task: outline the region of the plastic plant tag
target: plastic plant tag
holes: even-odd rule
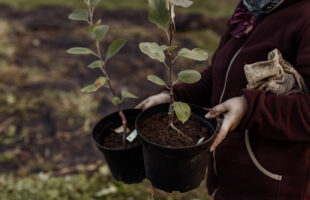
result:
[[[127,139],[126,137],[127,141],[132,142],[136,139],[137,135],[137,130],[136,129],[130,133],[127,137]]]
[[[197,143],[198,144],[202,143],[204,141],[205,137],[204,137],[200,139],[199,140]]]

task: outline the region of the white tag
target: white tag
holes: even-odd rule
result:
[[[202,143],[204,141],[205,137],[204,137],[200,139],[199,140],[197,143],[198,144]]]
[[[133,142],[137,136],[137,130],[136,129],[130,133],[127,137],[126,139],[130,142]]]

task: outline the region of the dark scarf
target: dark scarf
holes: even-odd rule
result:
[[[262,15],[267,14],[277,7],[282,3],[285,1],[283,0],[243,0],[243,3],[248,9],[250,11],[255,15],[258,16]]]
[[[262,6],[262,4],[256,3],[263,0],[243,0],[236,9],[235,12],[229,21],[231,35],[236,38],[245,38],[249,36],[252,32],[263,15],[268,13],[270,12],[282,3],[284,1],[276,0],[266,0],[265,2],[265,6]],[[249,6],[245,6],[245,1],[251,5],[255,7],[256,8],[249,8]],[[259,9],[259,7],[263,7],[263,9]],[[259,12],[261,14],[257,15]],[[254,6],[257,5],[256,7]],[[254,12],[256,13],[255,15]]]

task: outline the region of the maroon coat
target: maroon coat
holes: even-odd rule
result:
[[[260,61],[267,60],[267,53],[278,47],[286,60],[290,62],[303,77],[309,88],[310,84],[310,0],[286,0],[283,4],[267,16],[266,15],[247,39],[236,39],[231,37],[228,30],[223,36],[221,43],[212,61],[212,66],[202,73],[202,81],[191,85],[180,84],[175,87],[175,95],[177,99],[207,107],[213,107],[221,102],[221,96],[223,101],[243,94],[247,99],[249,107],[245,117],[237,131],[231,132],[217,148],[211,159],[208,169],[207,183],[210,194],[214,195],[216,200],[310,200],[310,95],[295,94],[288,96],[266,94],[263,90],[245,90],[247,83],[244,71],[244,65]]]

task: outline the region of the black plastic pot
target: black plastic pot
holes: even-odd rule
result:
[[[113,149],[102,146],[103,138],[107,136],[110,132],[111,127],[113,129],[118,127],[122,125],[118,112],[116,112],[104,118],[99,122],[96,125],[93,131],[93,138],[98,148],[103,154],[113,176],[117,181],[121,181],[127,184],[138,183],[142,181],[145,177],[145,173],[143,157],[142,152],[142,146],[141,144],[131,147],[123,149]],[[130,110],[123,110],[129,124],[134,124],[137,117],[142,110],[128,109]]]
[[[201,144],[189,147],[179,148],[161,146],[150,141],[141,134],[139,132],[139,126],[145,118],[156,113],[168,112],[169,104],[160,104],[146,110],[139,115],[136,121],[136,126],[139,138],[141,139],[143,146],[143,152],[146,174],[147,179],[149,179],[154,187],[169,192],[177,191],[184,192],[197,188],[205,177],[209,153],[209,149],[215,137],[215,131],[217,123],[216,120],[206,120],[204,117],[207,112],[203,108],[190,104],[194,117],[200,121],[201,125],[207,127],[210,133],[209,138]]]

